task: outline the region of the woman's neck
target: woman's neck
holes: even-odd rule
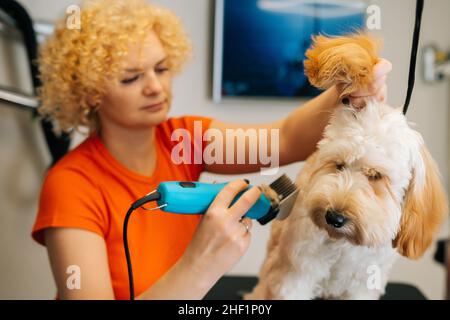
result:
[[[103,128],[99,134],[101,140],[113,157],[130,170],[145,176],[150,176],[153,174],[156,164],[156,149],[155,126],[144,130],[126,130],[122,128]]]

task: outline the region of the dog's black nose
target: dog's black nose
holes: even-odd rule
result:
[[[339,212],[332,209],[328,209],[330,210],[327,210],[325,217],[327,224],[332,226],[336,228],[340,228],[344,226],[347,221],[346,217]]]

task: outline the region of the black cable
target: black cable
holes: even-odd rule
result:
[[[417,56],[419,42],[422,16],[424,5],[424,0],[417,0],[416,5],[415,27],[414,28],[413,43],[411,51],[408,85],[406,100],[404,105],[403,112],[406,115],[411,99],[412,94],[415,82],[415,72],[416,68]]]
[[[128,273],[129,282],[130,300],[134,300],[134,284],[132,266],[129,248],[128,243],[128,235],[127,231],[129,218],[134,210],[151,201],[156,201],[160,199],[160,194],[157,192],[153,192],[138,200],[133,203],[127,212],[124,220],[123,229],[123,240],[126,258]]]

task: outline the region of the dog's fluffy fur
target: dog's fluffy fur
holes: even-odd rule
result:
[[[373,80],[372,68],[379,61],[378,52],[380,45],[380,40],[374,38],[370,38],[363,34],[355,34],[354,36],[330,38],[320,35],[314,38],[314,46],[305,53],[307,59],[304,63],[305,73],[312,85],[322,89],[326,89],[336,84],[346,84],[342,94],[343,96],[369,86]]]
[[[429,246],[448,210],[446,195],[440,181],[438,169],[426,148],[421,135],[410,127],[401,111],[375,101],[367,101],[366,107],[358,111],[349,106],[342,106],[335,110],[315,153],[311,155],[297,178],[300,192],[292,212],[286,220],[273,222],[266,258],[261,269],[258,286],[245,299],[302,299],[325,298],[354,299],[377,299],[383,294],[389,271],[399,253],[411,259],[419,258]],[[360,79],[372,79],[371,70],[378,59],[374,50],[376,46],[369,37],[360,34],[355,37],[331,39],[321,36],[315,39],[315,47],[308,51],[306,71],[312,83],[325,88],[340,82],[352,90],[360,85]],[[340,213],[346,220],[340,228],[327,220],[327,212]],[[380,287],[370,285],[370,275],[380,270]]]

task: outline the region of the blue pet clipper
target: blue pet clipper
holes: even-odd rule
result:
[[[159,209],[168,212],[180,214],[204,214],[219,192],[224,188],[227,183],[207,183],[184,181],[161,182],[156,190],[139,199],[132,204],[125,215],[123,227],[123,237],[124,249],[127,262],[129,284],[130,288],[130,299],[134,301],[134,283],[130,252],[128,242],[128,222],[133,211],[138,208],[142,208],[146,210],[155,210]],[[299,191],[298,187],[285,175],[283,175],[268,186],[264,185],[258,186],[262,192],[259,199],[244,216],[257,220],[262,225],[266,224],[276,218],[280,220],[285,219],[289,214],[294,204]],[[153,208],[147,208],[143,205],[156,201],[157,206]],[[233,200],[231,205],[239,199],[245,191],[245,190],[237,195]],[[250,184],[247,189],[252,187]]]
[[[157,207],[152,209],[159,209],[167,212],[181,214],[204,214],[207,210],[219,192],[224,188],[227,183],[209,183],[185,181],[171,181],[160,183],[157,189],[149,195],[156,199]],[[256,220],[264,225],[275,218],[279,219],[283,219],[287,217],[291,210],[298,192],[298,187],[285,175],[282,176],[269,185],[271,191],[270,196],[267,188],[260,187],[262,193],[258,200],[244,216]],[[240,198],[245,190],[238,194],[232,202],[231,206]],[[247,190],[253,186],[249,185]]]

